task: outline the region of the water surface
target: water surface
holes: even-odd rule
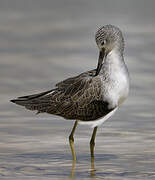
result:
[[[155,24],[154,20],[155,16],[154,10],[155,2],[152,0],[147,1],[141,0],[134,1],[128,0],[107,1],[95,0],[82,0],[76,1],[68,0],[64,1],[36,0],[33,1],[15,0],[0,1],[0,100],[0,179],[34,179],[38,180],[43,179],[85,179],[92,180],[104,179],[108,180],[155,179],[155,90],[155,60],[154,56],[155,38]],[[53,88],[55,83],[63,79],[96,67],[98,52],[94,39],[95,30],[102,25],[110,23],[119,26],[123,32],[126,41],[125,56],[126,63],[130,71],[131,83],[131,89],[129,98],[114,116],[98,129],[97,133],[95,153],[95,172],[91,171],[89,151],[89,139],[93,130],[85,126],[78,126],[75,137],[75,146],[78,160],[75,168],[72,167],[72,158],[68,141],[68,136],[73,125],[73,121],[67,121],[62,118],[45,114],[37,115],[21,107],[12,104],[8,101],[15,97],[47,90]]]

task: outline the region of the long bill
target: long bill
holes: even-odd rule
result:
[[[99,56],[98,63],[95,76],[97,76],[99,73],[101,69],[103,60],[105,59],[106,55],[105,51],[103,48],[101,52],[100,50]]]

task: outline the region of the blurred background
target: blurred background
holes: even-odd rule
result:
[[[71,171],[72,163],[72,158],[68,142],[68,136],[74,123],[55,116],[43,114],[38,115],[23,108],[10,103],[9,100],[16,97],[35,93],[48,90],[54,87],[55,83],[69,77],[94,68],[96,67],[98,55],[98,50],[96,45],[94,36],[97,29],[101,26],[107,24],[112,24],[117,26],[122,30],[125,40],[125,61],[129,69],[131,80],[131,87],[129,97],[119,111],[100,128],[96,140],[96,157],[95,161],[96,171],[92,179],[101,179],[105,178],[110,179],[153,179],[155,175],[155,80],[155,59],[154,55],[155,45],[155,0],[83,0],[12,0],[0,0],[0,163],[0,179],[32,179],[68,179]],[[85,126],[78,126],[75,137],[75,146],[78,160],[75,172],[75,179],[91,179],[90,174],[89,141],[92,130]]]

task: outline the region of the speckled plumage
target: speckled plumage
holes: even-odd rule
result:
[[[94,120],[99,118],[103,116],[112,110],[107,108],[108,103],[101,100],[102,93],[101,92],[101,79],[97,76],[94,77],[95,71],[94,69],[93,71],[89,71],[78,76],[73,78],[70,78],[61,82],[56,85],[57,87],[56,89],[42,93],[37,94],[18,98],[15,103],[26,107],[27,109],[32,110],[37,110],[39,113],[44,112],[51,114],[59,115],[67,119],[76,119],[86,121]]]
[[[124,40],[121,31],[116,27],[111,25],[107,25],[99,29],[96,34],[96,41],[98,46],[100,50],[104,47],[106,55],[103,63],[101,68],[98,74],[96,74],[96,69],[81,74],[75,77],[70,78],[63,81],[57,84],[55,89],[45,92],[33,95],[21,97],[11,101],[17,104],[24,106],[28,109],[32,110],[36,110],[40,113],[45,112],[51,114],[62,116],[66,119],[71,119],[85,121],[93,121],[103,117],[116,108],[121,104],[128,95],[129,85],[129,81],[127,69],[124,62],[123,56],[124,44]]]

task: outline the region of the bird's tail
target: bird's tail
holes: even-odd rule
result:
[[[55,91],[55,89],[47,91],[40,93],[26,96],[18,97],[17,99],[9,100],[12,102],[19,105],[23,106],[28,109],[31,110],[36,110],[39,112],[37,113],[42,112],[46,112],[48,108],[49,106],[50,108],[50,101],[48,97],[48,95]]]

